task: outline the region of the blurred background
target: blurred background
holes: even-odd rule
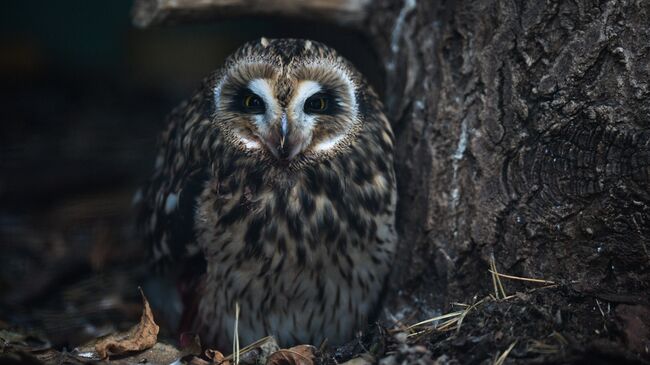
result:
[[[151,171],[157,138],[164,125],[166,114],[197,87],[203,77],[220,65],[226,56],[244,42],[263,36],[309,38],[326,42],[337,49],[360,68],[379,92],[383,91],[383,74],[370,45],[356,32],[313,22],[299,23],[282,19],[235,19],[212,24],[181,25],[143,30],[133,28],[130,19],[131,0],[97,1],[70,0],[66,1],[6,1],[0,14],[0,224],[0,329],[19,328],[51,341],[55,346],[71,348],[93,338],[133,324],[139,318],[141,305],[137,288],[145,283],[150,273],[144,262],[146,251],[136,235],[131,198]]]

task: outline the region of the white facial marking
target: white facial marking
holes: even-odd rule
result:
[[[322,87],[317,81],[307,80],[301,82],[298,87],[294,98],[291,107],[294,116],[298,116],[296,119],[300,121],[301,127],[300,129],[304,131],[310,131],[313,126],[315,121],[314,117],[304,113],[304,104],[308,98],[321,91],[322,91]]]
[[[345,82],[349,100],[351,101],[349,107],[352,117],[356,118],[358,110],[358,107],[355,94],[356,87],[354,83],[346,71],[341,70],[340,68],[336,67],[334,69],[341,79]]]
[[[315,67],[328,67],[331,71],[335,72],[345,85],[343,92],[347,94],[347,98],[338,100],[339,106],[348,111],[348,117],[352,119],[356,119],[358,111],[358,106],[355,94],[356,85],[347,71],[329,63],[321,63],[319,62],[314,64]],[[322,86],[314,81],[309,80],[301,83],[297,91],[296,104],[293,110],[296,115],[299,115],[303,121],[303,127],[311,131],[315,122],[315,116],[304,113],[304,103],[309,97],[322,90]],[[314,152],[326,152],[333,149],[344,140],[349,129],[347,129],[320,142],[314,146]]]
[[[276,105],[272,88],[268,81],[269,80],[259,78],[249,81],[247,86],[251,91],[262,99],[266,106],[266,110],[264,114],[258,114],[251,116],[256,126],[257,130],[262,131],[266,130],[268,128],[268,124],[266,121],[271,119]],[[246,149],[251,150],[258,149],[262,147],[261,143],[259,141],[252,139],[247,135],[238,133],[237,137]]]
[[[272,106],[274,101],[273,92],[271,86],[266,79],[252,79],[248,84],[248,88],[254,93],[260,97],[264,101],[267,106]]]
[[[317,152],[325,152],[334,148],[338,143],[342,141],[345,136],[343,135],[338,135],[331,138],[329,138],[317,144],[313,149]]]
[[[296,92],[296,104],[303,104],[306,99],[322,90],[322,86],[318,82],[310,80],[306,80],[301,82]]]
[[[253,117],[258,130],[262,131],[268,128],[268,121],[273,119],[273,113],[277,106],[272,88],[268,80],[259,78],[249,81],[248,88],[254,93],[262,99],[266,106],[266,110],[264,114],[258,114]]]
[[[226,82],[229,78],[235,67],[233,66],[225,71],[221,78],[213,88],[213,92],[214,104],[218,109],[221,108],[221,97],[223,87]],[[265,65],[266,63],[260,60],[256,59],[247,59],[237,64],[237,67],[247,67],[255,65]],[[264,81],[266,84],[266,81],[262,79],[251,80],[251,82],[258,80]],[[263,95],[258,95],[261,97]]]

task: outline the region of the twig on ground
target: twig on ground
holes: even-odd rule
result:
[[[492,275],[492,280],[494,288],[495,294],[496,299],[503,299],[507,297],[507,295],[500,279],[500,275],[497,270],[495,260],[493,255],[490,259],[490,269],[488,270]]]
[[[504,365],[502,364],[506,361],[505,360],[514,347],[516,345],[517,341],[515,341],[499,356],[498,354],[494,364],[495,365]]]
[[[509,279],[524,281],[554,285],[557,284],[553,281],[547,280],[542,279],[530,278],[516,276],[499,273],[495,271],[489,270],[488,271],[497,276]]]
[[[235,321],[233,339],[233,355],[234,365],[238,365],[240,360],[240,347],[238,331],[238,323],[240,311],[240,307],[238,302],[236,302],[235,305]]]

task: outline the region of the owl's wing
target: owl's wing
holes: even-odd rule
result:
[[[139,227],[150,248],[150,256],[152,263],[157,268],[173,265],[194,267],[191,261],[202,260],[195,236],[195,212],[197,199],[210,175],[211,163],[206,148],[211,145],[209,141],[213,132],[209,126],[208,118],[210,112],[203,101],[200,92],[191,101],[184,103],[174,110],[169,118],[169,124],[161,139],[153,175],[141,193],[139,207]]]

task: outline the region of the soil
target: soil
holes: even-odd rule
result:
[[[388,328],[376,324],[348,344],[337,349],[326,349],[317,362],[332,364],[341,363],[361,356],[384,365],[399,364],[495,364],[502,363],[554,364],[649,364],[650,360],[647,349],[650,344],[650,313],[642,306],[610,302],[579,293],[563,285],[535,289],[527,292],[517,292],[503,299],[496,299],[493,294],[475,302],[471,310],[464,306],[456,306],[456,312],[467,310],[461,321],[443,329],[437,329],[429,324],[412,328],[405,325]],[[63,334],[46,326],[33,326],[29,335],[5,324],[0,336],[3,341],[0,361],[4,364],[36,364],[66,361],[80,364],[97,362],[82,358],[73,341],[82,341],[69,334]],[[185,355],[178,348],[178,342],[168,332],[153,349],[123,357],[112,358],[111,363],[170,363]],[[123,320],[135,321],[133,314],[126,311],[119,316]],[[98,320],[89,313],[88,318],[75,318],[89,323]],[[65,326],[66,316],[60,316],[58,325]],[[438,328],[450,319],[441,319],[437,324]],[[87,341],[94,334],[86,333]],[[185,357],[186,362],[194,357]],[[39,318],[37,311],[33,319]]]
[[[538,364],[650,364],[650,312],[646,305],[635,304],[643,298],[618,297],[614,295],[596,296],[579,291],[570,283],[531,282],[503,277],[494,282],[492,273],[485,271],[485,291],[461,303],[448,303],[446,310],[433,316],[451,315],[436,321],[412,327],[422,316],[421,306],[403,304],[399,321],[388,307],[379,322],[371,326],[350,343],[337,349],[324,347],[315,362],[334,364],[360,358],[385,365],[400,364],[506,364],[515,363]],[[24,250],[6,251],[5,262],[22,262],[32,270],[32,277],[46,278],[41,285],[29,278],[19,283],[12,282],[6,273],[2,278],[9,295],[3,297],[0,327],[0,364],[74,363],[81,364],[97,362],[80,356],[79,348],[99,337],[137,324],[142,308],[137,286],[149,276],[137,263],[137,242],[127,236],[106,238],[106,233],[85,236],[90,249],[78,252],[77,258],[66,257],[64,261],[52,260],[54,249],[70,251],[80,243],[59,230],[63,225],[13,226],[32,233],[31,242],[20,241]],[[111,359],[111,363],[170,363],[181,358],[188,362],[194,358],[182,350],[177,336],[167,328],[161,315],[157,320],[163,326],[158,344],[149,350]],[[125,222],[120,219],[108,220],[88,217],[85,228],[92,232],[114,232]],[[388,302],[417,303],[417,294],[405,289],[389,298]],[[77,204],[78,210],[92,216],[99,197]],[[115,256],[100,254],[107,242],[125,249]],[[63,237],[56,245],[45,237]],[[129,211],[129,204],[123,204],[123,212]],[[420,313],[418,319],[406,313]],[[114,195],[107,194],[115,202]]]

